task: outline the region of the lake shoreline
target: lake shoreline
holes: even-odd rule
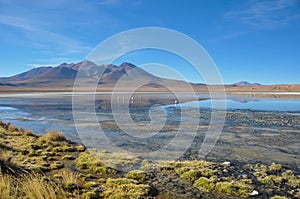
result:
[[[272,92],[274,91],[267,92],[263,91],[251,92],[246,91],[244,92],[237,91],[231,92],[233,91],[221,92],[210,92],[212,93],[202,91],[193,93],[181,91],[174,91],[175,93],[180,94],[190,94],[203,95],[212,96],[216,98],[237,97],[246,97],[254,99],[256,98],[260,98],[289,99],[299,99],[300,97],[300,92]],[[60,95],[62,94],[67,95],[78,95],[107,94],[118,93],[123,94],[121,93],[143,94],[171,94],[172,92],[164,90],[160,91],[136,91],[132,92],[120,91],[116,91],[112,92],[111,90],[105,91],[95,91],[97,92],[85,91],[73,92],[73,90],[33,90],[25,91],[27,90],[21,91],[1,91],[0,89],[0,97],[20,96],[43,95],[51,95],[55,94]],[[208,99],[210,98],[205,98]]]
[[[285,84],[263,85],[235,86],[233,85],[217,85],[195,84],[191,84],[191,91],[195,91],[195,93],[218,93],[232,95],[236,95],[236,94],[244,96],[272,97],[291,98],[300,98],[300,84]],[[80,92],[95,92],[93,91],[102,92],[127,92],[129,88],[123,87],[119,88],[115,88],[115,84],[102,84],[95,88],[89,87],[72,87],[74,86],[66,87],[48,87],[26,86],[10,86],[0,85],[0,93],[38,93],[61,92],[71,92],[75,91]],[[157,87],[141,86],[133,90],[136,92],[154,92],[158,93],[169,92],[185,92],[184,88],[177,87],[175,86],[170,88],[161,87]]]

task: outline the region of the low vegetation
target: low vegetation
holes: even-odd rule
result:
[[[274,199],[289,198],[300,198],[300,177],[291,170],[278,163],[274,163],[270,165],[256,164],[251,164],[240,166],[228,163],[224,164],[202,160],[184,161],[172,161],[152,162],[147,160],[141,161],[141,159],[125,153],[110,153],[106,151],[88,150],[82,145],[68,141],[61,132],[52,131],[42,136],[35,136],[29,131],[15,127],[9,123],[5,123],[0,120],[0,193],[1,199],[11,198],[54,199],[76,198],[80,199],[113,198],[195,198],[199,197],[208,198],[213,198],[217,196],[221,198],[232,197],[243,198],[257,196]],[[127,168],[138,164],[142,165],[126,172],[117,169],[122,167]],[[183,193],[190,194],[182,196]]]
[[[88,152],[83,152],[81,153],[80,153],[78,158],[76,160],[76,167],[81,170],[85,170],[98,174],[110,175],[118,173],[116,172],[118,171],[112,168],[108,167],[100,161],[100,160],[96,158]]]
[[[44,135],[39,138],[40,141],[44,143],[51,142],[62,142],[67,141],[65,137],[61,131],[50,131],[48,132]]]
[[[140,184],[136,181],[131,179],[123,178],[111,179],[113,178],[108,178],[105,185],[106,189],[103,193],[104,198],[112,198],[110,199],[119,198],[125,199],[128,198],[136,198],[136,199],[149,197],[150,195],[151,187],[148,185],[144,184]]]

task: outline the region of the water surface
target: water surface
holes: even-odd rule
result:
[[[94,107],[99,124],[89,123],[88,116],[84,123],[87,131],[95,132],[100,124],[107,137],[119,147],[133,152],[141,150],[150,152],[164,146],[174,139],[182,122],[187,123],[182,134],[194,139],[192,146],[181,158],[186,159],[196,158],[207,131],[211,115],[211,105],[214,100],[198,100],[207,98],[207,95],[198,94],[196,99],[188,95],[181,97],[182,103],[176,100],[176,96],[171,94],[137,93],[130,97],[120,94],[116,99],[115,103],[121,106],[128,100],[130,116],[135,125],[127,124],[125,120],[116,125],[115,117],[111,110],[111,93],[97,93]],[[206,158],[212,160],[224,161],[225,160],[245,162],[261,162],[265,163],[280,162],[299,170],[300,160],[300,99],[249,98],[232,96],[226,99],[226,109],[215,110],[227,114],[222,134],[215,147]],[[77,142],[81,141],[77,133],[74,123],[72,111],[72,93],[67,93],[12,95],[6,94],[0,94],[0,116],[3,120],[32,131],[37,134],[42,134],[50,130],[62,130],[69,139]],[[158,134],[153,133],[156,129],[146,129],[149,124],[160,129]],[[122,128],[130,128],[131,135],[127,135]],[[198,128],[195,133],[193,125],[196,121]],[[82,106],[82,112],[87,111],[89,107]],[[97,139],[89,137],[93,146],[92,140],[97,144]],[[137,135],[144,135],[148,138],[141,137]]]

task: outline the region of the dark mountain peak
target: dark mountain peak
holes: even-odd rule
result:
[[[92,67],[97,66],[96,64],[88,60],[84,60],[80,62],[79,62],[75,64],[76,63],[69,63],[71,64],[65,63],[61,64],[58,66],[56,67],[59,68],[67,68],[72,69],[76,71],[77,71],[81,68],[83,69],[81,70],[86,70],[86,68],[90,68],[89,69]]]
[[[56,67],[51,70],[41,75],[40,75],[36,77],[40,79],[43,78],[55,78],[53,79],[58,78],[56,79],[63,78],[75,78],[77,73],[77,71],[72,69],[73,68],[65,67]]]
[[[34,68],[31,70],[40,70],[38,71],[51,69],[54,67],[50,66],[41,66],[39,67]]]
[[[118,66],[114,64],[103,64],[104,67],[112,69],[115,68],[122,69],[126,68],[129,69],[137,67],[133,64],[126,62],[124,62]]]
[[[124,61],[121,65],[117,66],[112,64],[106,65],[104,65],[105,69],[102,75],[100,80],[102,84],[106,83],[110,83],[118,81],[121,77],[125,79],[122,80],[131,81],[135,81],[138,79],[151,80],[156,81],[158,78],[155,76],[147,72],[140,68],[139,68],[133,64],[125,62]]]
[[[107,68],[114,68],[119,67],[113,64],[105,64],[107,65],[103,65]]]
[[[72,63],[68,64],[69,63],[63,63],[58,66],[56,67],[60,68],[64,68],[63,67],[67,68],[71,68],[76,64]]]
[[[136,67],[135,65],[125,62],[122,63],[122,64],[118,66],[113,64],[102,65],[105,67],[104,75],[106,73],[119,73],[117,74],[122,75],[126,73],[132,69],[132,68]]]
[[[127,62],[123,62],[119,67],[125,67],[134,68],[137,67],[133,64]]]
[[[58,66],[56,67],[64,67],[68,65],[67,63],[63,63]]]
[[[258,86],[262,84],[257,83],[250,83],[246,81],[239,81],[241,82],[237,82],[231,85],[236,86]]]

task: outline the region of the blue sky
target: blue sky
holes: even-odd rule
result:
[[[115,34],[129,29],[143,27],[160,27],[172,29],[183,33],[194,39],[202,45],[214,60],[218,67],[225,83],[231,83],[243,80],[265,84],[284,83],[300,83],[300,0],[276,0],[266,1],[244,0],[228,0],[224,1],[214,0],[191,0],[187,1],[179,0],[62,0],[34,0],[30,1],[22,0],[0,0],[0,52],[1,56],[0,65],[1,70],[0,76],[9,76],[42,65],[57,65],[63,62],[77,62],[84,59],[89,53],[94,48],[102,41]],[[183,61],[176,61],[170,56],[162,54],[155,56],[148,51],[148,55],[128,56],[127,61],[140,64],[165,60],[165,64],[169,64],[186,75],[193,82],[201,81],[192,70],[185,70]]]

